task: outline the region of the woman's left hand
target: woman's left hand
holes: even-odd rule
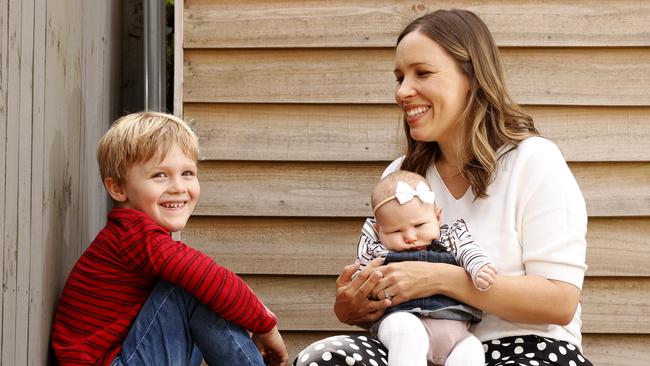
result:
[[[413,299],[430,296],[438,293],[436,283],[440,276],[435,274],[440,273],[441,266],[448,266],[446,264],[412,261],[397,262],[378,267],[376,270],[382,272],[383,276],[374,288],[372,292],[373,296],[378,299],[390,298],[392,305],[399,304]]]

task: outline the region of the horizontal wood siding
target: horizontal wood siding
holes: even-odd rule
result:
[[[356,256],[356,247],[364,217],[341,218],[337,217],[314,218],[294,217],[218,217],[214,216],[198,217],[194,216],[189,222],[183,233],[183,241],[213,257],[215,261],[242,274],[305,275],[335,275]],[[643,217],[616,218],[606,217],[590,217],[587,236],[589,247],[587,255],[588,276],[643,276],[650,277],[650,247],[647,243],[650,232],[650,221]],[[617,255],[611,255],[613,243],[617,243]]]
[[[388,162],[403,154],[405,145],[400,111],[394,104],[393,49],[397,34],[411,19],[437,8],[463,8],[475,11],[488,23],[503,56],[510,93],[534,119],[541,133],[559,145],[585,196],[589,217],[587,271],[582,300],[584,351],[595,365],[638,365],[650,363],[650,230],[650,27],[650,1],[611,1],[460,0],[428,1],[357,0],[269,1],[260,0],[177,0],[178,48],[176,54],[177,112],[189,121],[200,137],[202,198],[181,239],[208,254],[218,262],[240,273],[280,317],[280,327],[293,357],[310,342],[338,333],[360,331],[338,322],[332,311],[334,281],[343,266],[353,261],[363,217],[370,215],[369,192]]]
[[[388,161],[403,153],[406,146],[399,109],[393,104],[368,105],[364,104],[293,104],[289,106],[281,104],[187,103],[183,114],[201,138],[201,158],[206,160],[375,161]],[[557,143],[568,161],[650,161],[650,107],[524,106],[525,111],[532,115],[541,134]]]
[[[277,103],[392,103],[394,80],[392,60],[393,50],[388,49],[354,49],[344,50],[332,49],[188,50],[184,50],[184,86],[183,97],[186,102]],[[631,106],[646,106],[650,104],[650,48],[622,48],[615,51],[603,48],[565,48],[543,49],[511,48],[502,50],[509,90],[518,102],[524,104]]]
[[[440,1],[341,0],[299,1],[292,0],[274,1],[271,7],[266,0],[240,1],[185,0],[186,6],[184,18],[185,31],[183,41],[186,48],[243,48],[330,47],[389,47],[394,45],[396,36],[406,24],[416,17],[439,8],[462,8],[474,11],[486,22],[499,46],[513,47],[598,46],[649,46],[650,42],[647,20],[650,16],[650,4],[642,0],[632,1],[605,2],[598,0],[586,0],[575,2],[556,0],[540,2],[535,0],[516,0],[484,1],[480,0]]]
[[[359,163],[355,162],[316,162],[208,161],[200,164],[202,191],[202,197],[195,211],[197,215],[272,216],[362,216],[371,214],[369,193],[388,162]],[[650,163],[644,162],[624,163],[568,163],[582,189],[590,216],[650,216]]]

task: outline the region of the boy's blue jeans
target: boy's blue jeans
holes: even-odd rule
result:
[[[122,345],[122,350],[112,362],[111,366],[185,365],[200,366],[203,357],[209,365],[250,365],[261,366],[265,365],[259,352],[246,330],[220,317],[197,299],[180,288],[163,280],[159,280],[137,316]]]

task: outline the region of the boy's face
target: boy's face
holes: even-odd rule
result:
[[[394,251],[404,251],[423,250],[435,239],[439,239],[440,234],[439,221],[434,204],[429,204],[421,202],[418,198],[415,198],[402,206],[397,200],[393,200],[385,204],[375,213],[376,227],[381,243],[387,248]]]
[[[160,153],[148,160],[134,164],[128,169],[124,185],[118,185],[119,192],[111,192],[110,183],[106,184],[110,194],[118,203],[119,207],[136,209],[145,213],[160,226],[171,232],[179,231],[184,228],[190,215],[193,211],[199,198],[200,188],[197,176],[197,163],[185,155],[178,145],[174,144],[168,153],[160,160]]]

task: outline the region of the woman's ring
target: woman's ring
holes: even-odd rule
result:
[[[383,292],[386,300],[387,299],[389,300],[393,297],[389,295],[388,295],[387,291],[385,290],[387,289],[383,289]]]

